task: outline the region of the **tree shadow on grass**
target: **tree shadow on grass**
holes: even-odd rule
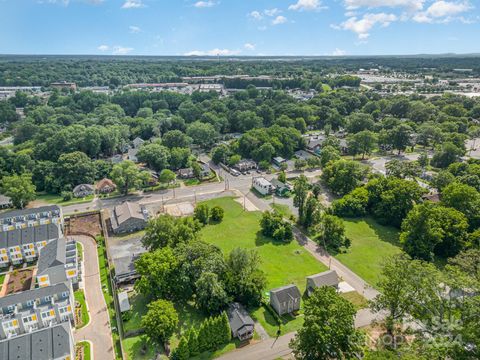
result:
[[[387,225],[383,225],[371,217],[363,217],[359,218],[346,218],[345,220],[353,223],[358,224],[365,222],[368,226],[381,241],[389,243],[397,247],[401,247],[401,244],[399,240],[399,230],[392,226]]]
[[[277,241],[273,239],[262,234],[261,230],[256,232],[255,244],[257,247],[269,244],[272,244],[276,246],[284,246],[289,244],[290,242]]]

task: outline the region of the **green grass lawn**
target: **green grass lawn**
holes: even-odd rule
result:
[[[42,201],[49,204],[60,205],[64,206],[69,205],[83,203],[91,202],[94,198],[94,195],[91,195],[84,198],[74,198],[70,200],[66,201],[64,201],[61,195],[55,194],[50,194],[40,193],[42,194],[37,194],[36,199],[38,201]]]
[[[377,223],[371,218],[362,218],[358,219],[344,219],[347,237],[351,240],[351,246],[345,253],[337,254],[336,258],[369,283],[370,285],[375,286],[379,278],[380,273],[383,260],[388,257],[402,252],[399,242],[399,231],[393,227],[383,226]]]
[[[144,335],[138,335],[140,336],[131,337],[123,339],[122,343],[124,351],[125,358],[128,360],[151,360],[155,359],[156,352],[156,346],[148,341]]]
[[[77,328],[81,328],[88,324],[88,323],[90,319],[89,314],[87,308],[84,291],[82,290],[78,290],[74,292],[75,301],[79,303],[80,303],[81,311],[81,324],[78,324]]]
[[[2,286],[6,276],[6,274],[0,274],[0,290]]]
[[[280,213],[283,217],[288,218],[292,215],[292,213],[288,205],[283,204],[279,204],[275,203],[274,205],[272,202],[271,207]]]
[[[83,359],[86,360],[90,360],[92,359],[91,354],[91,344],[87,341],[81,341],[76,344],[77,347],[83,347],[84,356]]]
[[[271,313],[263,306],[259,307],[259,308],[252,311],[251,315],[253,319],[259,321],[266,331],[270,337],[276,337],[278,328],[277,322]],[[301,309],[299,313],[296,317],[291,315],[284,315],[280,317],[281,321],[281,335],[282,335],[299,330],[302,326],[304,321],[302,311]]]
[[[364,308],[368,307],[368,303],[367,299],[362,296],[362,295],[355,291],[350,291],[352,292],[341,293],[340,296],[345,299],[351,302],[354,306],[357,311]]]
[[[123,321],[123,327],[124,333],[131,331],[137,330],[141,328],[141,318],[147,311],[147,306],[148,302],[143,295],[135,292],[131,292],[133,293],[129,293],[129,300],[131,307],[130,313],[130,317],[127,321]]]
[[[314,274],[327,270],[325,266],[319,262],[306,250],[295,241],[289,243],[277,242],[263,236],[260,232],[260,224],[261,212],[252,212],[244,211],[241,205],[229,197],[210,200],[205,202],[211,206],[220,205],[226,212],[223,220],[220,224],[206,226],[201,232],[203,240],[218,246],[226,254],[237,247],[256,249],[262,260],[261,268],[267,275],[267,290],[292,283],[299,287],[300,291],[304,291],[306,282],[305,277]]]
[[[80,261],[83,261],[83,248],[81,243],[80,242],[76,242],[76,246],[78,257]]]
[[[122,359],[122,353],[120,345],[120,338],[117,330],[113,330],[113,328],[118,329],[117,320],[116,320],[113,295],[113,290],[111,286],[110,277],[110,272],[106,255],[105,243],[103,237],[99,236],[97,238],[97,247],[99,262],[99,269],[103,293],[107,306],[109,314],[111,324],[112,328],[112,335],[114,346],[116,359]]]

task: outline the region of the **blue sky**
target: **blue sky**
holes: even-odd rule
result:
[[[0,0],[0,54],[74,54],[139,55],[371,55],[438,53],[480,53],[480,5],[478,0]]]

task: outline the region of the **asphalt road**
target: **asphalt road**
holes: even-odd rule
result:
[[[75,239],[83,245],[84,253],[84,275],[85,287],[84,289],[90,317],[90,323],[81,329],[75,330],[74,334],[75,342],[87,340],[91,342],[93,355],[92,359],[103,360],[113,360],[115,357],[107,307],[102,290],[100,276],[96,242],[88,236],[75,236]]]

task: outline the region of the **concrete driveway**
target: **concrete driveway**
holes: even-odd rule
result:
[[[111,360],[115,358],[109,318],[106,303],[102,292],[97,251],[97,244],[92,238],[85,236],[75,236],[75,239],[83,245],[84,253],[84,275],[85,289],[84,289],[90,316],[90,321],[88,325],[78,330],[75,330],[74,337],[76,342],[87,340],[92,343],[93,359],[102,360]]]

